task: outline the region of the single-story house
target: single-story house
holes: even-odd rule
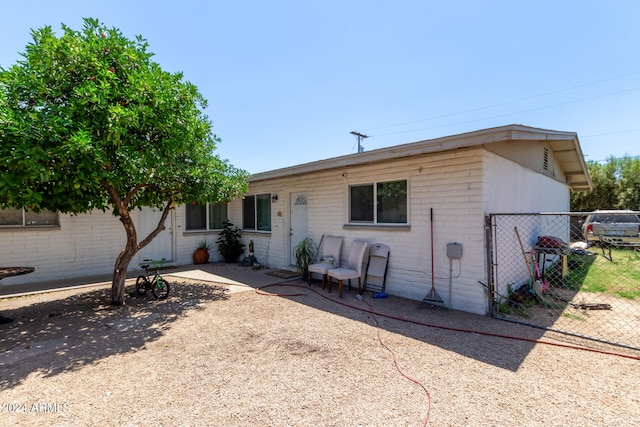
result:
[[[449,282],[451,278],[452,308],[482,314],[488,311],[488,294],[482,284],[487,277],[485,217],[494,213],[569,212],[570,192],[591,190],[591,183],[576,134],[514,125],[505,126],[374,150],[285,168],[253,175],[246,199],[263,199],[264,230],[245,231],[245,237],[261,242],[266,251],[256,252],[259,259],[271,266],[285,267],[294,264],[292,251],[301,239],[309,236],[319,243],[324,235],[343,236],[342,260],[346,260],[350,244],[356,239],[391,246],[385,293],[422,301],[430,289],[433,275],[437,292],[448,306]],[[447,250],[447,243],[462,244],[462,257],[452,261],[454,271],[452,275]],[[241,219],[245,229],[246,206],[236,202],[230,210],[230,217]],[[434,269],[431,268],[431,228],[433,224]],[[261,208],[256,201],[256,215],[261,216]]]
[[[320,244],[324,235],[343,236],[341,259],[346,260],[351,243],[355,240],[387,244],[390,250],[385,293],[420,300],[430,291],[433,276],[437,292],[452,308],[485,315],[488,309],[488,294],[480,282],[487,279],[485,217],[494,213],[569,212],[570,191],[589,191],[591,183],[576,133],[541,129],[518,125],[509,125],[337,157],[256,174],[250,178],[248,192],[243,198],[224,204],[207,206],[191,205],[177,207],[167,222],[167,229],[134,259],[132,270],[145,257],[164,257],[176,264],[188,264],[199,240],[215,243],[221,222],[227,219],[242,229],[244,244],[252,241],[257,262],[271,268],[291,268],[294,264],[293,249],[306,236]],[[124,233],[118,220],[108,213],[96,212],[77,216],[57,215],[57,224],[29,226],[24,215],[22,227],[0,227],[0,265],[33,265],[37,269],[32,275],[5,279],[9,283],[108,273],[124,243]],[[159,214],[144,209],[137,213],[136,223],[140,230],[150,230]],[[463,255],[453,261],[455,271],[452,276],[447,250],[448,243],[460,243]],[[431,246],[434,250],[434,270],[431,266]],[[213,250],[212,262],[222,258]],[[448,290],[450,285],[454,298],[449,299]]]

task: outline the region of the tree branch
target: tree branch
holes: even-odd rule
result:
[[[140,184],[136,184],[133,188],[128,191],[127,196],[126,196],[124,201],[124,205],[128,207],[132,199],[138,191],[142,189],[143,188],[151,186],[149,185],[151,184],[141,183]]]
[[[118,192],[113,185],[110,184],[104,177],[101,181],[102,186],[106,189],[107,192],[110,196],[114,203],[114,206],[118,212],[122,219],[128,215],[127,204],[126,206],[120,197]]]
[[[173,198],[170,196],[169,200],[155,229],[147,236],[137,245],[137,249],[139,250],[143,248],[147,245],[161,232],[165,229],[165,222],[167,218],[169,213],[173,208]]]

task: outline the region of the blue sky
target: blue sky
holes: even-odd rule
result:
[[[30,40],[30,29],[49,25],[60,35],[60,22],[80,30],[83,16],[96,18],[130,38],[141,35],[148,41],[155,60],[167,71],[182,71],[210,102],[206,112],[214,123],[214,131],[222,140],[217,152],[233,164],[254,173],[354,153],[358,144],[351,130],[370,136],[362,144],[368,150],[514,123],[555,130],[577,132],[586,160],[604,160],[611,156],[640,156],[640,3],[636,0],[612,1],[573,0],[353,1],[346,0],[270,1],[42,1],[4,2],[0,16],[0,66],[7,67],[16,62]]]

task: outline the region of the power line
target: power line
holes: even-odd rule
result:
[[[584,136],[581,136],[582,139],[586,138],[604,136],[612,135],[616,134],[627,133],[637,132],[640,131],[640,127],[635,129],[631,129],[618,131],[614,131],[606,133],[588,135]]]
[[[584,101],[606,97],[628,92],[640,90],[640,88],[633,88],[597,96],[579,99],[556,104],[534,108],[526,110],[522,110],[515,112],[497,115],[476,119],[442,125],[405,131],[392,132],[384,134],[372,135],[372,137],[377,137],[395,135],[415,132],[453,126],[481,121],[496,118],[509,116],[556,107]]]
[[[472,112],[480,111],[506,105],[529,100],[560,93],[576,89],[590,86],[639,74],[640,74],[640,71],[630,73],[605,79],[579,85],[574,86],[567,88],[535,95],[495,104],[479,107],[458,112],[455,112],[423,119],[412,121],[388,125],[368,129],[369,131],[373,131],[383,129],[430,121],[453,116],[460,115]],[[393,134],[384,134],[388,136]]]

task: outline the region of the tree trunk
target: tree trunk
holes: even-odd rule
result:
[[[141,184],[136,186],[129,191],[124,199],[122,199],[113,185],[103,179],[102,184],[110,196],[119,215],[126,234],[126,243],[125,247],[116,260],[112,281],[111,300],[111,304],[117,306],[122,306],[125,302],[125,283],[128,267],[131,261],[138,251],[148,245],[159,233],[165,229],[164,224],[167,217],[171,209],[173,209],[173,198],[169,197],[160,220],[155,229],[144,239],[139,244],[136,230],[128,208],[131,201],[135,194],[145,185]]]
[[[137,233],[129,215],[120,218],[123,223],[126,232],[127,240],[125,247],[118,257],[115,264],[112,282],[111,299],[111,305],[120,306],[124,305],[125,299],[125,283],[128,267],[128,266],[138,250],[137,237]]]
[[[118,257],[115,264],[112,282],[111,297],[111,305],[120,306],[124,305],[125,301],[125,282],[129,263],[130,263],[137,251],[134,244],[132,249],[127,241],[127,245]]]

